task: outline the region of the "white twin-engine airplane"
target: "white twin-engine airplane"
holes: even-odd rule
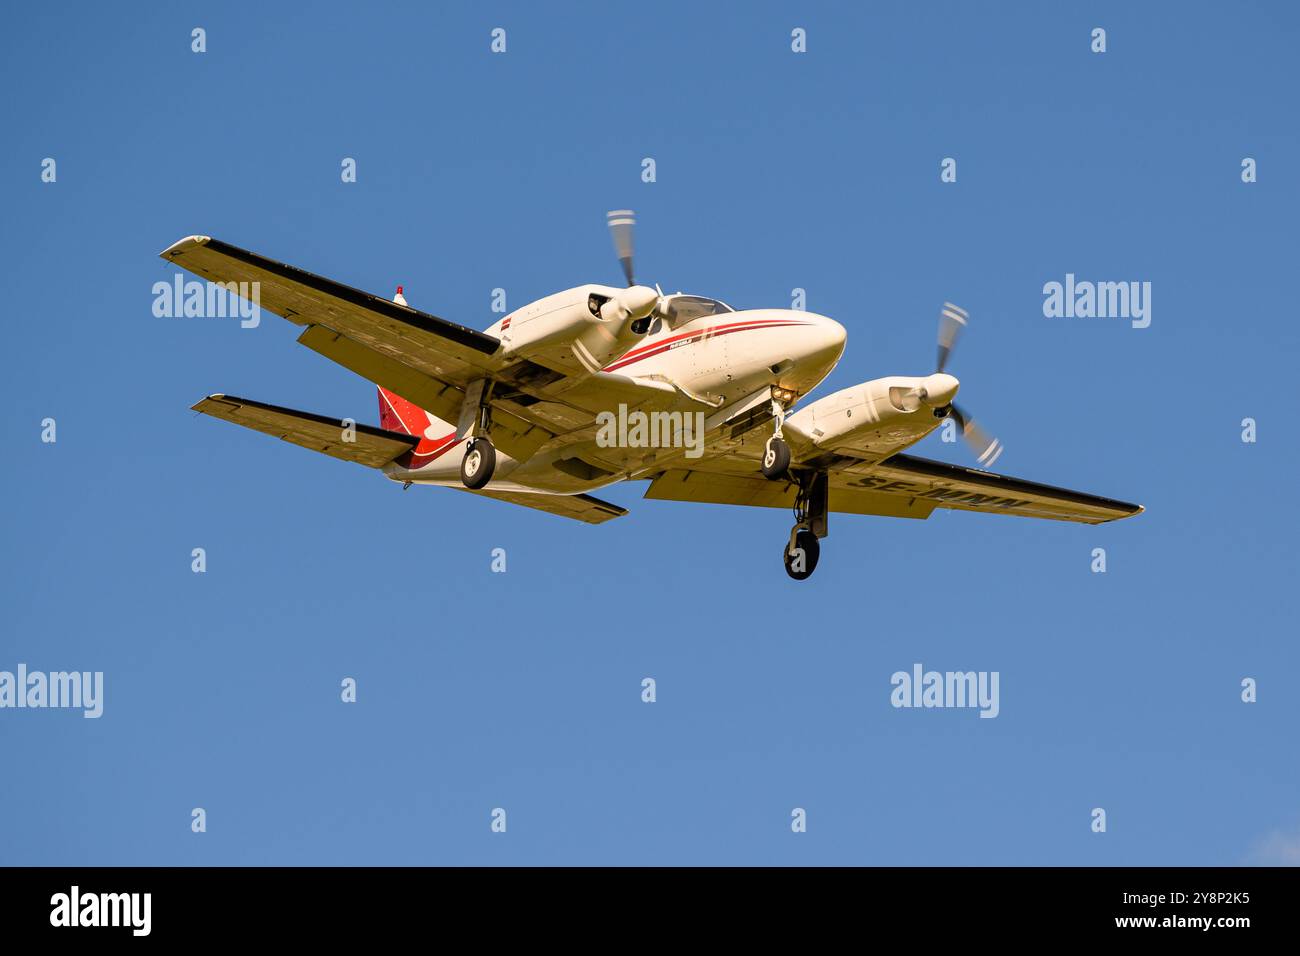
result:
[[[661,292],[633,281],[632,213],[610,212],[609,225],[628,286],[584,285],[532,302],[481,333],[409,307],[401,291],[390,301],[201,235],[182,239],[160,255],[212,283],[257,283],[261,307],[305,327],[297,341],[378,385],[381,428],[374,428],[222,394],[200,400],[194,409],[332,456],[376,468],[396,482],[450,486],[597,525],[627,511],[587,493],[624,480],[649,479],[645,498],[793,508],[796,523],[782,549],[787,574],[802,581],[814,571],[831,512],[926,519],[935,507],[1095,523],[1141,513],[1137,505],[901,454],[951,416],[986,467],[1002,448],[953,403],[960,383],[944,367],[967,314],[947,303],[941,312],[937,369],[932,375],[882,377],[826,396],[791,414],[789,410],[827,376],[843,353],[847,332],[836,320],[804,311],[765,309],[738,311],[712,298]],[[703,422],[703,441],[688,447],[645,447],[646,442],[600,440],[600,419],[636,412],[653,421]]]

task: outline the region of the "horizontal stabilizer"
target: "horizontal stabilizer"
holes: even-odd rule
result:
[[[567,495],[537,494],[531,493],[485,489],[474,493],[499,500],[521,505],[559,516],[570,518],[592,524],[599,524],[627,514],[627,509],[585,494]]]

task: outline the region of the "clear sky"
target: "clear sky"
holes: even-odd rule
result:
[[[0,709],[0,863],[33,864],[1046,864],[1222,864],[1300,860],[1295,554],[1295,355],[1297,9],[1288,4],[363,4],[177,3],[136,11],[27,4],[3,14],[0,260],[5,268],[0,669],[103,671],[105,713]],[[952,363],[965,403],[1008,445],[998,471],[1145,504],[1145,515],[1102,527],[942,512],[925,522],[835,516],[814,578],[790,582],[778,557],[790,523],[786,512],[642,501],[642,483],[603,492],[631,514],[596,528],[445,489],[417,489],[189,411],[199,397],[219,391],[375,424],[375,388],[293,342],[299,329],[268,313],[255,330],[224,319],[156,319],[151,288],[176,274],[156,254],[180,237],[201,232],[377,293],[404,283],[410,304],[468,326],[489,326],[492,289],[505,288],[510,308],[578,283],[620,281],[603,213],[636,209],[639,278],[748,307],[789,307],[792,288],[849,329],[848,350],[824,389],[932,369],[938,307],[948,299],[970,310],[971,326]],[[913,667],[1000,673],[1000,714],[892,708],[890,675]],[[1151,282],[1151,321],[1044,317],[1044,283],[1079,280]],[[963,464],[970,455],[934,434],[915,452]],[[507,573],[491,573],[491,549],[507,549]],[[191,549],[206,549],[207,573],[191,573]],[[358,681],[357,703],[339,700],[344,677]],[[943,158],[957,160],[957,182],[939,181]],[[207,811],[207,833],[190,832],[194,807]],[[642,678],[657,680],[657,702],[641,702]],[[792,809],[807,810],[807,833],[791,832]],[[506,29],[506,53],[489,51],[494,27]],[[1106,53],[1090,52],[1094,27],[1106,28]],[[357,183],[340,181],[344,157],[356,159]],[[489,831],[496,807],[507,810],[507,833]],[[191,52],[192,28],[206,29],[206,53]],[[1242,702],[1242,679],[1257,680],[1258,702]],[[1092,833],[1092,808],[1106,809],[1107,832]],[[793,29],[807,30],[807,53],[791,52]],[[42,419],[57,420],[57,442],[42,443]],[[1244,157],[1256,159],[1258,182],[1242,183]]]

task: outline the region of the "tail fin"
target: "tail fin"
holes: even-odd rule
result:
[[[420,438],[424,438],[431,425],[439,424],[440,420],[423,410],[413,403],[382,387],[377,387],[380,424],[385,430],[411,435]]]
[[[421,468],[448,452],[459,444],[455,427],[400,396],[382,387],[377,387],[381,426],[387,431],[408,435],[418,440],[408,456],[398,462],[407,468],[416,469]]]

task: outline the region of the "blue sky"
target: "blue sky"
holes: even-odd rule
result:
[[[1300,859],[1293,596],[1296,446],[1286,431],[1293,401],[1297,12],[1287,4],[664,4],[320,4],[294,14],[274,4],[173,4],[143,13],[27,7],[4,14],[0,250],[7,294],[0,669],[104,671],[104,717],[66,711],[0,710],[0,864],[1226,864]],[[777,556],[790,522],[785,512],[641,501],[642,484],[603,492],[632,513],[597,529],[443,489],[416,489],[188,411],[217,390],[374,424],[374,387],[293,343],[298,329],[270,314],[252,331],[230,320],[154,318],[151,285],[175,274],[156,254],[183,235],[205,233],[377,293],[402,282],[411,305],[477,328],[491,324],[491,290],[504,287],[511,307],[580,282],[619,282],[603,212],[638,210],[638,277],[748,307],[788,306],[793,287],[849,329],[848,351],[824,389],[932,369],[935,320],[944,299],[968,308],[972,325],[953,362],[965,403],[1008,444],[998,471],[1145,504],[1143,516],[1101,527],[940,512],[926,522],[835,516],[815,577],[788,581]],[[918,662],[934,669],[999,671],[1002,712],[892,709],[889,676]],[[1042,285],[1065,278],[1152,282],[1152,323],[1044,317]],[[967,452],[932,435],[916,452],[968,464]],[[339,701],[342,678],[358,680],[358,703]],[[942,158],[958,160],[957,183],[939,182]],[[507,30],[507,53],[488,52],[493,27]],[[1089,52],[1092,28],[1107,29],[1107,53]],[[1258,703],[1240,701],[1242,678],[1258,680]],[[340,182],[342,158],[357,159],[358,182]],[[1090,832],[1092,807],[1106,808],[1107,833]],[[808,53],[790,52],[793,28],[807,29]],[[494,807],[508,811],[508,832],[489,832]],[[1257,159],[1258,183],[1241,182],[1242,158]],[[207,29],[207,53],[190,52],[193,27]],[[791,833],[792,808],[807,810],[808,832]],[[207,833],[190,832],[193,807],[207,810]],[[1242,418],[1258,421],[1258,442],[1241,442]],[[496,547],[507,549],[508,573],[489,572]],[[40,182],[43,158],[57,160],[57,183]],[[190,572],[194,547],[207,550],[207,573]],[[645,676],[658,681],[657,703],[640,701]],[[640,182],[645,156],[657,160],[657,183]],[[1096,547],[1107,549],[1107,573],[1089,571]],[[45,417],[57,419],[57,443],[40,441]]]

